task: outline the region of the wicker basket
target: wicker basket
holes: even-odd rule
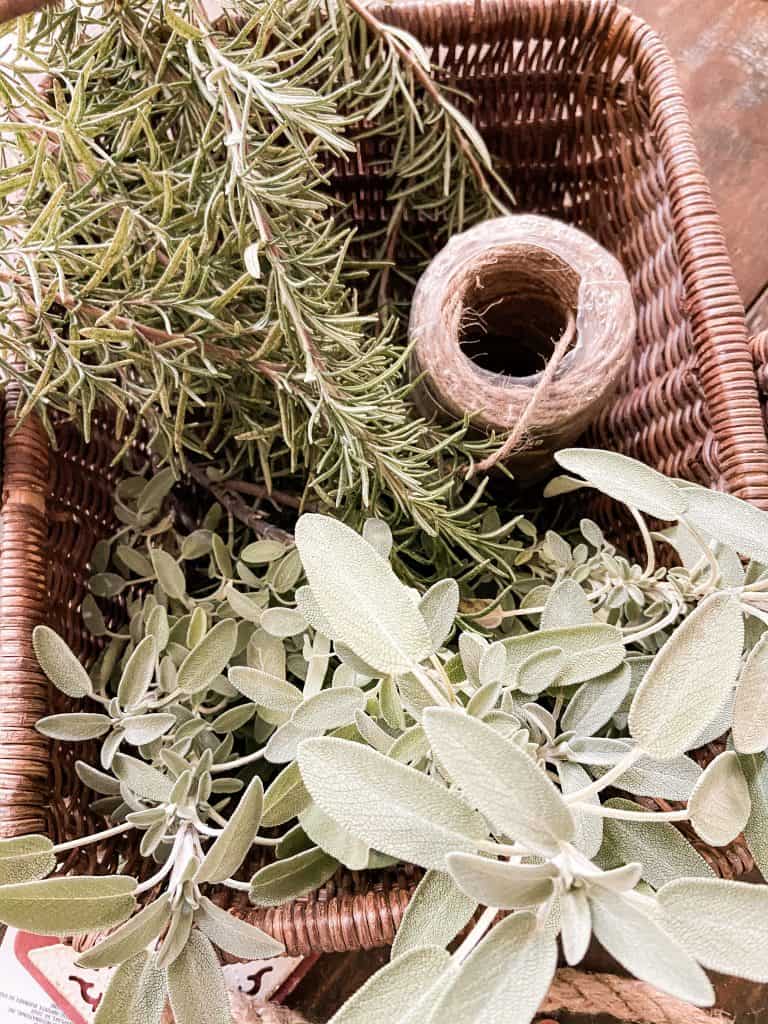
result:
[[[620,392],[591,433],[589,442],[623,451],[671,473],[727,490],[768,508],[768,446],[741,304],[706,180],[700,168],[674,64],[659,39],[643,21],[608,0],[451,0],[404,0],[392,6],[374,5],[378,15],[414,33],[431,51],[445,81],[476,100],[471,113],[506,172],[522,209],[563,218],[587,230],[619,257],[631,278],[638,315],[636,354]],[[109,467],[115,443],[106,421],[85,445],[71,424],[61,423],[54,452],[34,418],[12,433],[15,393],[6,395],[0,587],[0,833],[4,836],[43,830],[59,841],[78,833],[87,814],[87,795],[74,772],[73,747],[53,745],[33,730],[36,719],[61,707],[37,666],[30,647],[31,629],[47,621],[85,656],[94,653],[79,616],[92,544],[114,528],[110,497],[118,474]],[[344,873],[314,896],[276,909],[256,911],[235,896],[231,909],[266,927],[293,952],[345,950],[390,943],[418,875],[403,869],[370,875]],[[339,170],[335,183],[339,198],[351,202],[363,228],[386,216],[386,187],[366,161],[376,149],[375,137],[354,167]],[[753,866],[745,846],[705,852],[722,875],[739,876]],[[113,869],[119,849],[73,851],[66,867],[78,871]]]

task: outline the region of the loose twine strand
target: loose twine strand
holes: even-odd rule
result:
[[[553,352],[520,417],[505,441],[497,451],[471,467],[467,474],[467,480],[481,472],[488,472],[501,461],[505,460],[512,451],[526,446],[526,437],[530,423],[539,404],[544,397],[564,357],[569,350],[576,333],[576,322],[572,311],[569,311],[566,328],[556,345]]]

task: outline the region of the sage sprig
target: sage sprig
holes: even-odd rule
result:
[[[582,522],[583,551],[551,531],[541,538],[526,520],[531,556],[518,567],[519,607],[476,611],[477,595],[449,579],[418,592],[393,569],[394,538],[383,522],[372,519],[362,533],[316,513],[298,518],[295,543],[257,540],[215,505],[188,531],[172,513],[173,476],[124,479],[118,490],[120,534],[94,551],[93,597],[82,611],[105,647],[89,673],[53,630],[39,626],[33,639],[43,672],[67,697],[87,701],[82,710],[46,717],[38,727],[55,742],[100,742],[99,768],[80,760],[77,772],[96,795],[92,811],[105,817],[103,830],[60,845],[36,835],[0,843],[0,920],[49,933],[115,929],[81,957],[86,966],[119,966],[110,998],[124,1002],[128,976],[134,1005],[152,1010],[168,997],[184,1024],[202,1019],[202,992],[220,992],[211,945],[237,957],[269,957],[282,949],[273,937],[219,909],[208,891],[217,885],[248,893],[255,906],[274,906],[313,891],[343,866],[356,871],[406,861],[428,869],[405,916],[391,965],[338,1014],[338,1021],[357,1022],[377,999],[384,1022],[451,1017],[465,1021],[507,1019],[511,1000],[521,1021],[529,1020],[552,976],[557,938],[569,963],[579,963],[593,934],[630,972],[685,999],[707,1005],[713,995],[702,967],[763,977],[758,953],[733,954],[734,934],[717,908],[753,898],[746,884],[719,882],[675,826],[687,822],[707,843],[726,844],[743,829],[759,864],[765,862],[765,752],[755,748],[766,725],[757,684],[767,572],[758,562],[737,573],[729,501],[723,530],[710,510],[706,532],[688,517],[689,487],[634,468],[623,482],[621,465],[609,459],[611,491],[651,510],[677,516],[661,539],[685,546],[684,567],[622,564],[594,524]],[[145,880],[47,877],[67,849],[116,837],[133,837],[153,867]],[[703,771],[685,750],[727,732],[733,722],[736,748],[722,750]],[[97,594],[124,593],[129,618],[121,631],[108,630]],[[563,455],[594,486],[602,486],[606,452]],[[682,800],[681,809],[655,813],[614,793]],[[421,972],[428,974],[415,1005],[395,998]],[[494,980],[492,1004],[476,1002],[485,977]],[[446,951],[480,905],[485,908],[462,941]],[[694,902],[707,927],[687,929]],[[658,596],[641,612],[643,588]],[[752,720],[746,724],[744,700],[752,701]]]

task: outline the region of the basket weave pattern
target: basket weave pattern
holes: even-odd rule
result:
[[[476,100],[471,112],[517,195],[520,209],[563,218],[587,230],[621,259],[631,280],[638,314],[636,353],[622,388],[593,430],[590,442],[623,451],[675,475],[726,489],[768,508],[768,446],[741,305],[710,194],[696,154],[673,62],[653,31],[627,10],[604,0],[490,0],[439,2],[404,0],[395,6],[376,6],[377,14],[410,31],[429,48],[444,80]],[[115,442],[105,422],[85,444],[71,425],[59,424],[55,451],[34,418],[13,431],[16,394],[10,388],[5,400],[2,560],[0,564],[0,833],[5,836],[44,830],[57,840],[70,839],[88,825],[87,795],[73,770],[82,749],[51,743],[33,730],[36,719],[62,707],[36,665],[29,642],[33,626],[46,621],[86,658],[96,653],[79,617],[92,544],[115,529],[110,499],[118,472],[110,466]],[[366,876],[345,873],[315,896],[273,910],[257,911],[229,893],[220,898],[279,937],[293,953],[370,947],[390,942],[418,875],[403,869]],[[335,188],[340,198],[351,203],[364,231],[387,216],[387,186],[374,163],[376,137],[359,159],[336,173]],[[65,869],[114,870],[121,846],[73,851]],[[736,877],[753,866],[743,843],[706,855],[721,873]],[[122,609],[117,599],[110,613],[117,624]]]

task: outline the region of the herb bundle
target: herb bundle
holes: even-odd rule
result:
[[[360,526],[366,516],[382,516],[391,522],[412,572],[454,574],[481,563],[508,580],[500,536],[482,528],[482,484],[463,493],[465,470],[495,443],[468,439],[464,423],[441,428],[422,421],[410,406],[402,309],[391,301],[395,276],[410,281],[441,238],[505,206],[505,191],[478,134],[448,93],[432,77],[428,57],[416,40],[379,20],[357,0],[241,0],[222,9],[201,0],[171,0],[163,5],[144,3],[70,4],[21,25],[14,58],[0,71],[4,140],[0,187],[3,371],[22,385],[21,415],[37,410],[49,427],[56,410],[76,420],[87,439],[95,408],[108,408],[126,445],[140,433],[161,462],[211,457],[226,476],[247,468],[270,489],[285,479],[306,498]],[[359,239],[352,209],[333,198],[333,174],[354,174],[355,160],[374,145],[385,213],[379,230]]]
[[[557,534],[528,538],[539,567],[538,602],[516,608],[514,634],[466,627],[456,580],[444,579],[421,594],[400,581],[388,563],[393,538],[384,521],[371,519],[360,535],[340,521],[312,513],[297,519],[295,544],[249,537],[215,505],[193,532],[179,532],[168,512],[173,473],[124,479],[117,496],[123,529],[93,554],[97,571],[83,612],[90,629],[108,642],[90,674],[52,630],[39,626],[33,642],[45,674],[69,697],[88,700],[88,709],[43,718],[37,728],[58,741],[100,740],[100,766],[79,762],[80,777],[99,795],[93,809],[106,818],[103,832],[56,846],[40,835],[0,843],[0,919],[23,928],[65,934],[117,928],[81,956],[81,964],[117,967],[96,1021],[159,1021],[167,996],[180,1023],[230,1020],[214,946],[246,959],[272,956],[281,948],[268,934],[220,909],[207,893],[213,885],[243,890],[255,906],[273,906],[316,889],[342,865],[356,870],[409,861],[426,869],[396,938],[392,960],[337,1013],[335,1024],[366,1022],[373,1004],[382,1021],[530,1021],[552,978],[559,944],[568,964],[579,963],[593,934],[631,973],[686,1000],[707,1006],[714,996],[704,968],[766,981],[761,925],[768,889],[719,879],[674,826],[687,821],[708,844],[724,845],[744,829],[759,866],[768,867],[765,844],[768,726],[763,681],[766,652],[768,561],[765,514],[732,497],[671,480],[621,455],[574,449],[559,454],[561,465],[583,478],[557,477],[550,492],[592,486],[628,504],[653,550],[644,515],[665,519],[686,568],[622,567],[593,523],[581,524],[588,555],[565,557],[570,545]],[[141,883],[129,877],[48,877],[65,850],[131,833],[155,867]],[[670,612],[638,630],[612,596],[652,581],[692,609],[675,629]],[[98,600],[127,590],[129,618],[123,633],[108,630]],[[685,752],[732,730],[729,746],[703,770]],[[686,802],[680,810],[653,812],[627,798],[635,795]],[[753,559],[744,571],[736,553]]]

